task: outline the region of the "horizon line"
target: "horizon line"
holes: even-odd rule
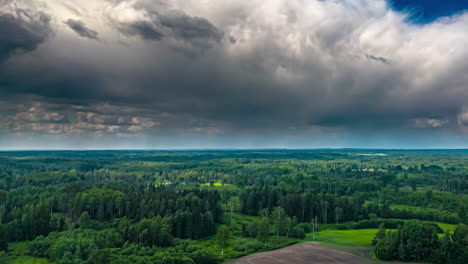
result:
[[[134,148],[136,149],[128,148],[88,148],[90,149],[85,148],[81,149],[72,148],[40,149],[42,148],[32,149],[0,149],[0,152],[10,152],[19,151],[17,152],[25,151],[23,152],[30,151],[90,151],[236,151],[259,150],[283,150],[287,151],[289,150],[293,151],[297,150],[301,151],[314,150],[379,150],[388,151],[397,150],[408,151],[413,150],[417,151],[428,150],[435,150],[439,151],[444,150],[452,150],[450,151],[459,150],[468,150],[468,148],[368,148],[354,147],[332,148],[278,148],[272,147],[274,148],[159,148]]]

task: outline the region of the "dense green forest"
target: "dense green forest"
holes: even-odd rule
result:
[[[155,151],[32,151],[0,152],[0,263],[122,263],[215,264],[231,258],[314,239],[322,242],[328,232],[343,232],[354,230],[373,248],[374,256],[383,260],[426,261],[436,263],[464,263],[468,256],[468,180],[468,151],[357,150],[341,150]],[[372,237],[366,238],[366,230],[373,230]]]

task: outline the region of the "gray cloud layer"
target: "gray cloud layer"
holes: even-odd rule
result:
[[[212,138],[215,145],[226,146],[219,142],[251,139],[246,146],[344,146],[355,137],[365,147],[366,141],[385,142],[386,138],[405,143],[402,137],[433,135],[455,144],[467,144],[468,70],[468,13],[441,19],[430,24],[414,26],[405,22],[405,15],[392,11],[384,0],[346,1],[275,0],[269,1],[196,1],[102,0],[89,2],[16,0],[5,3],[0,14],[0,32],[8,32],[0,41],[0,95],[3,99],[0,132],[5,139],[46,136],[79,142],[84,137],[128,138],[140,142],[142,138],[207,142]],[[341,142],[337,144],[313,143],[325,140]],[[99,41],[76,42],[80,37]]]
[[[37,48],[38,45],[43,42],[50,32],[49,23],[51,18],[46,14],[41,12],[34,14],[22,9],[16,9],[14,14],[0,14],[0,34],[2,37],[0,40],[0,62],[7,59],[16,53],[27,52],[31,51]]]
[[[64,22],[67,25],[80,36],[83,37],[91,39],[98,40],[98,32],[95,31],[86,27],[86,25],[81,21],[79,20],[69,19]]]

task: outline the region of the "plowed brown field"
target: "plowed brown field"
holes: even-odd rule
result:
[[[247,256],[228,262],[228,264],[352,264],[373,263],[373,261],[347,252],[328,248],[320,246],[320,244],[316,242],[308,242],[272,251],[260,253]]]

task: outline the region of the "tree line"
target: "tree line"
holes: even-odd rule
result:
[[[375,244],[375,253],[378,258],[384,260],[422,261],[430,261],[435,264],[440,264],[444,263],[451,264],[460,264],[465,263],[468,258],[468,226],[462,224],[457,226],[453,234],[447,233],[440,240],[437,234],[437,230],[432,226],[417,220],[410,220],[399,226],[397,230],[385,230],[382,225],[379,230],[374,239],[373,244]]]

